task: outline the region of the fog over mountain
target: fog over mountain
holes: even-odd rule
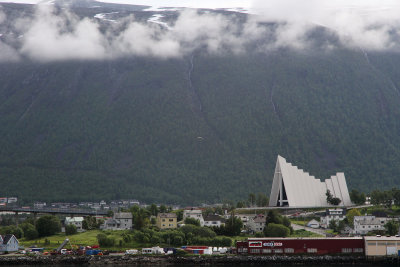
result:
[[[287,1],[241,1],[235,2],[223,1],[218,7],[226,6],[232,8],[240,4],[248,4],[249,12],[255,14],[239,20],[235,14],[224,15],[217,12],[200,11],[195,9],[177,9],[177,20],[166,21],[164,25],[144,22],[131,14],[112,19],[107,27],[101,27],[105,20],[100,17],[78,17],[70,11],[67,5],[60,9],[51,4],[37,4],[33,15],[29,18],[21,17],[15,21],[15,30],[19,32],[20,36],[0,41],[0,48],[9,56],[2,56],[1,60],[18,60],[21,56],[43,61],[77,59],[110,59],[132,55],[151,56],[163,58],[180,57],[191,53],[200,47],[205,48],[210,53],[218,53],[229,51],[235,53],[244,53],[249,43],[257,42],[259,51],[264,52],[283,47],[298,49],[306,49],[312,47],[314,40],[311,36],[317,27],[327,28],[335,41],[325,40],[324,48],[328,50],[341,45],[351,48],[358,48],[377,51],[384,50],[398,51],[400,5],[394,1],[337,1],[333,4],[329,1]],[[184,6],[207,7],[207,1],[198,6],[199,1],[182,1]],[[0,23],[6,21],[6,13],[0,12]],[[165,1],[167,5],[177,6],[179,1]],[[159,1],[148,2],[158,7],[162,6]],[[265,27],[262,23],[274,23],[275,27]],[[136,5],[141,1],[131,1]],[[97,2],[91,2],[94,7]],[[215,4],[209,6],[215,9]]]

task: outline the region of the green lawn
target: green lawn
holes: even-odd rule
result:
[[[303,226],[307,226],[306,225],[308,221],[302,220],[291,220],[290,219],[291,223]]]
[[[73,235],[67,236],[63,233],[60,233],[52,236],[40,238],[33,240],[25,240],[24,238],[20,240],[21,245],[28,247],[35,245],[39,247],[44,247],[48,250],[52,250],[56,248],[67,238],[70,240],[71,245],[67,244],[66,249],[71,248],[71,246],[90,246],[98,244],[97,237],[98,233],[105,233],[109,237],[113,237],[115,240],[115,246],[107,248],[105,249],[114,250],[124,250],[134,248],[139,248],[142,244],[135,243],[134,241],[127,244],[123,243],[123,244],[120,248],[119,243],[122,239],[122,234],[130,231],[110,231],[92,230]],[[46,238],[50,242],[46,244]]]
[[[298,229],[300,230],[295,230],[293,234],[289,236],[292,237],[322,237],[324,236],[308,231],[307,231],[303,229]]]

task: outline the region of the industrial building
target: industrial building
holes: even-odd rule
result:
[[[278,155],[271,191],[269,206],[284,206],[304,208],[305,207],[326,207],[330,206],[326,199],[326,193],[328,189],[333,197],[341,200],[340,206],[352,206],[345,178],[344,173],[338,173],[323,182],[319,179],[317,179],[295,166],[287,162],[286,159]]]
[[[240,254],[260,255],[283,254],[316,254],[320,255],[329,254],[364,254],[364,239],[361,237],[349,237],[345,238],[250,238],[246,241],[237,242],[237,253]]]
[[[296,254],[337,255],[341,255],[345,254],[352,255],[361,255],[369,257],[378,257],[395,256],[400,255],[400,236],[366,236],[364,237],[343,237],[321,238],[249,238],[244,241],[237,241],[236,246],[237,254],[252,255],[268,255],[291,254]]]

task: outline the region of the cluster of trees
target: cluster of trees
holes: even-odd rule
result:
[[[199,245],[197,244],[212,246],[231,246],[232,242],[231,238],[224,236],[219,236],[211,229],[207,227],[202,227],[190,224],[189,224],[176,229],[172,229],[162,230],[150,228],[144,228],[140,230],[134,230],[128,233],[125,233],[121,236],[123,237],[122,244],[129,244],[133,242],[140,243],[146,245],[168,245],[172,246],[193,245]],[[109,232],[99,233],[97,237],[98,241],[101,246],[109,247],[114,246],[116,242],[115,238]]]
[[[359,191],[355,189],[354,189],[349,193],[351,201],[355,204],[360,205],[361,205],[365,204],[366,198],[366,197],[365,193]]]
[[[18,226],[11,225],[9,226],[5,226],[0,228],[0,234],[4,235],[5,234],[14,234],[18,238],[24,237],[29,240],[35,239],[39,237],[51,236],[61,231],[61,223],[58,217],[50,215],[46,215],[39,218],[36,222],[32,219],[28,219]]]
[[[260,193],[256,194],[254,193],[250,193],[247,201],[238,201],[236,206],[237,208],[252,207],[264,207],[268,206],[269,200],[269,199],[265,193]]]
[[[400,205],[400,189],[396,188],[392,188],[391,190],[383,190],[385,191],[376,190],[372,191],[370,195],[371,199],[371,204],[377,205],[381,204],[384,205],[389,208],[394,204],[396,205]]]
[[[265,236],[266,237],[286,237],[293,233],[293,228],[290,226],[291,224],[290,220],[286,217],[281,215],[278,211],[274,210],[270,210],[267,214],[266,219],[266,224],[263,232],[259,233],[256,233],[256,236],[261,237]]]

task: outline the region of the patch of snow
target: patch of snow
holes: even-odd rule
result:
[[[163,26],[168,29],[170,29],[169,25],[165,22],[161,21],[161,20],[164,16],[160,14],[154,14],[153,16],[148,19],[148,22],[156,23]]]
[[[100,19],[106,21],[115,22],[116,20],[111,19],[107,18],[112,14],[120,13],[118,12],[111,12],[109,13],[100,13],[95,15],[94,18]]]
[[[98,2],[135,5],[149,6],[150,8],[146,9],[146,11],[173,11],[167,8],[188,8],[211,9],[222,9],[241,10],[242,12],[245,10],[250,10],[252,4],[252,0],[95,0]]]

